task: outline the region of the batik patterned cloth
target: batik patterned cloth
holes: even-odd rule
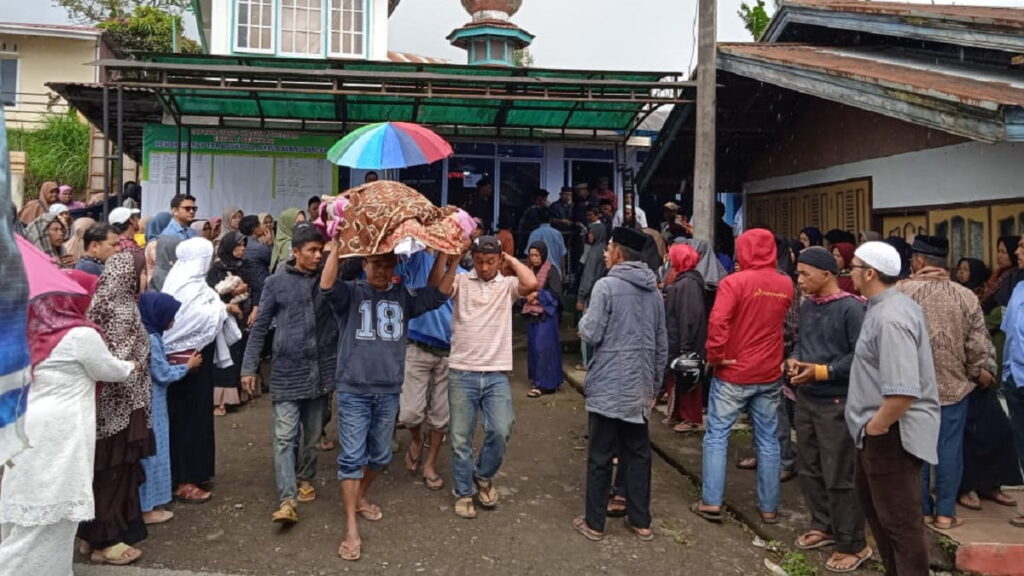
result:
[[[446,254],[460,254],[465,234],[455,217],[456,207],[438,208],[417,191],[398,182],[381,180],[356,187],[342,194],[351,202],[344,210],[344,220],[338,227],[342,248],[343,257],[367,256],[392,252],[397,244],[408,236]]]

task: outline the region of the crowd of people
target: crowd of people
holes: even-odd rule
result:
[[[61,201],[62,188],[48,182],[18,216],[24,236],[81,286],[86,296],[46,295],[30,303],[28,336],[34,373],[26,419],[31,446],[5,467],[0,494],[0,565],[14,573],[70,574],[75,535],[93,562],[124,565],[141,558],[148,525],[170,521],[172,501],[201,504],[214,499],[215,418],[268,391],[272,405],[276,507],[269,520],[282,525],[299,522],[300,504],[314,501],[318,451],[334,449],[325,427],[337,415],[345,530],[337,554],[347,561],[361,558],[360,522],[378,522],[385,514],[370,493],[376,476],[390,463],[396,428],[410,431],[402,465],[434,492],[447,486],[437,461],[443,444],[451,443],[450,488],[457,517],[471,519],[501,499],[495,483],[512,433],[513,313],[519,313],[527,337],[529,399],[555,393],[562,382],[562,304],[575,296],[589,421],[585,512],[571,523],[588,540],[602,540],[607,517],[624,517],[635,537],[650,541],[651,419],[682,434],[703,432],[703,485],[691,512],[710,522],[722,522],[729,435],[744,413],[753,426],[755,455],[735,464],[756,471],[762,521],[778,523],[780,483],[798,477],[812,520],[793,545],[802,550],[833,546],[827,569],[852,572],[877,553],[866,544],[865,526],[869,524],[888,574],[927,574],[924,525],[951,530],[962,524],[955,506],[1017,505],[1000,487],[1020,484],[1024,448],[1024,332],[1024,240],[1001,237],[992,273],[979,260],[965,259],[948,271],[949,242],[921,234],[912,241],[809,227],[790,240],[756,224],[735,238],[720,205],[713,245],[699,239],[678,205],[667,203],[656,229],[628,192],[619,204],[607,181],[563,189],[553,204],[542,190],[515,230],[503,219],[490,231],[487,202],[466,205],[476,224],[458,255],[429,250],[352,258],[336,233],[342,210],[331,198],[312,197],[305,209],[287,209],[276,217],[229,207],[220,219],[198,220],[196,198],[179,193],[166,211],[144,220],[131,196],[99,222]],[[475,457],[472,440],[479,421],[485,434]],[[665,402],[665,418],[654,418],[657,402]]]

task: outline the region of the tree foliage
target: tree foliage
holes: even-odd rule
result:
[[[138,7],[151,7],[167,13],[180,14],[191,5],[191,0],[52,0],[53,5],[64,8],[73,21],[84,24],[95,24],[105,21],[129,17]]]
[[[201,51],[197,43],[183,35],[184,26],[180,15],[170,13],[154,6],[136,6],[131,14],[110,19],[100,22],[97,26],[103,29],[116,46],[125,51],[156,52],[174,52],[174,42],[175,26],[178,38],[178,48],[180,52],[197,53]]]
[[[738,14],[744,23],[744,27],[749,31],[755,40],[759,39],[771,20],[772,15],[768,13],[766,6],[765,0],[756,0],[752,6],[746,2],[741,2]],[[780,0],[773,0],[774,7],[773,12],[778,9]]]
[[[520,50],[515,50],[513,54],[514,63],[517,67],[524,68],[531,68],[534,63],[534,59],[528,47]]]

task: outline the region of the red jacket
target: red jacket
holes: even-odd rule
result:
[[[780,380],[784,349],[783,332],[785,317],[794,297],[793,285],[790,279],[776,270],[776,245],[774,236],[768,230],[754,229],[744,233],[736,240],[736,255],[741,271],[728,276],[720,282],[709,322],[707,344],[707,359],[710,364],[717,364],[724,360],[736,360],[735,364],[715,367],[715,376],[732,384],[765,384]]]

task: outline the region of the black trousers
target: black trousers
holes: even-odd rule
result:
[[[875,437],[865,436],[862,449],[856,451],[855,488],[876,541],[887,576],[929,576],[929,564],[927,547],[922,519],[922,486],[921,479],[922,461],[905,450],[902,445],[898,422],[886,434]]]
[[[588,425],[589,429],[586,494],[586,523],[592,530],[604,531],[612,478],[612,459],[617,456],[620,464],[619,474],[623,477],[627,494],[627,518],[632,525],[638,528],[649,528],[651,524],[650,508],[651,452],[648,425],[631,423],[590,413]]]
[[[811,528],[834,536],[836,540],[836,551],[846,554],[856,554],[866,546],[865,533],[865,519],[854,486],[855,446],[848,432],[844,414],[845,402],[818,403],[802,398],[796,405],[794,420],[799,448],[797,452],[797,467],[803,495],[811,514]]]

